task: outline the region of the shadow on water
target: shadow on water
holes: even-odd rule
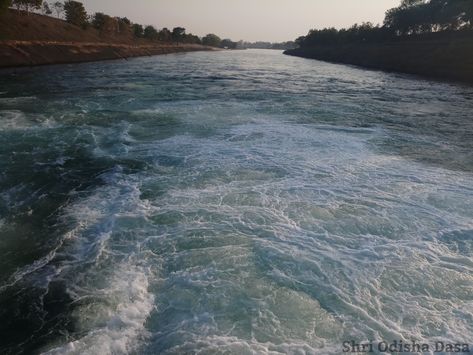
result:
[[[143,164],[137,161],[94,157],[88,147],[87,137],[72,140],[70,145],[51,144],[51,134],[67,137],[67,133],[58,129],[43,135],[28,131],[16,131],[0,132],[4,142],[0,149],[0,169],[2,173],[0,177],[0,255],[0,317],[2,321],[0,325],[0,353],[7,354],[32,353],[43,346],[59,339],[68,340],[69,334],[75,332],[73,320],[69,317],[75,305],[66,291],[67,285],[59,279],[53,279],[60,265],[52,258],[62,245],[65,233],[70,229],[69,221],[60,218],[62,211],[76,199],[86,196],[89,191],[105,183],[100,176],[108,171],[121,167],[126,172],[131,173],[144,168]]]

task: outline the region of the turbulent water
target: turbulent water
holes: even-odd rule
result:
[[[247,51],[181,54],[111,62],[0,71],[0,353],[93,354],[340,354],[345,341],[367,342],[472,342],[473,330],[473,88],[284,56],[279,51]]]

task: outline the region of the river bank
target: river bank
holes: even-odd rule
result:
[[[142,45],[134,45],[110,43],[93,43],[37,41],[0,41],[0,67],[11,67],[40,65],[73,63],[119,59],[126,59],[132,57],[148,56],[192,51],[214,50],[213,48],[192,44],[164,44]]]
[[[372,69],[413,74],[432,78],[473,83],[473,42],[469,36],[460,36],[456,38],[451,36],[441,38],[404,40],[381,43],[359,43],[336,45],[327,45],[308,48],[299,48],[285,51],[284,54],[336,63],[355,65]]]
[[[59,19],[32,13],[28,15],[11,9],[1,16],[0,25],[0,67],[9,67],[72,63],[96,61],[184,52],[214,50],[214,48],[195,44],[188,44],[151,41],[143,38],[135,38],[131,32],[110,32],[98,31],[90,26],[84,29]]]

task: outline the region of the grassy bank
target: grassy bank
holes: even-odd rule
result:
[[[355,65],[367,68],[413,74],[435,78],[473,83],[473,32],[457,33],[437,36],[433,35],[399,40],[382,43],[362,43],[331,45],[322,45],[309,48],[300,48],[286,51],[285,54],[337,63]]]
[[[212,50],[212,48],[194,44],[176,44],[155,42],[140,38],[135,38],[129,33],[102,33],[93,28],[83,29],[56,18],[34,14],[25,15],[13,10],[9,10],[0,18],[0,67],[6,67],[70,63],[105,60],[183,52],[207,50]]]

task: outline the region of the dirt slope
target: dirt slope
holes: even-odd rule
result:
[[[6,67],[53,64],[115,59],[120,59],[131,57],[204,50],[212,50],[212,48],[198,45],[151,42],[143,39],[136,39],[129,33],[101,33],[93,28],[83,29],[56,18],[34,14],[27,15],[13,10],[9,10],[0,17],[0,67]]]

